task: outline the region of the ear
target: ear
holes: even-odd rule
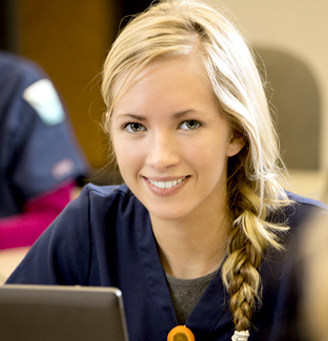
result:
[[[246,139],[244,135],[237,131],[236,131],[231,134],[231,137],[227,147],[227,156],[230,157],[231,157],[239,153],[245,145],[246,143]]]

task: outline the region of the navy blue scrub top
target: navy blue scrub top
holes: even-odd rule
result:
[[[20,213],[25,202],[29,199],[55,188],[64,182],[74,180],[81,176],[85,176],[89,167],[80,148],[77,143],[67,115],[66,109],[58,93],[49,79],[47,74],[34,63],[24,58],[0,50],[0,218]]]
[[[165,341],[168,333],[177,323],[168,287],[159,256],[150,221],[149,213],[130,191],[126,185],[101,187],[89,184],[83,190],[80,196],[74,201],[70,203],[33,246],[25,258],[6,283],[52,284],[96,286],[114,286],[122,289],[130,340],[143,341],[148,340]],[[268,249],[261,270],[263,285],[263,304],[260,310],[254,314],[250,340],[290,341],[299,340],[297,324],[294,323],[298,289],[291,253],[281,253]],[[230,340],[234,329],[228,304],[229,296],[223,287],[220,270],[217,272],[185,324],[193,331],[197,341],[217,341]],[[282,222],[287,219],[291,229],[289,237],[297,234],[301,224],[314,213],[327,213],[325,205],[291,194],[296,203],[271,219]]]

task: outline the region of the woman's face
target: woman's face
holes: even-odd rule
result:
[[[226,120],[219,113],[216,101],[208,84],[205,80],[203,67],[197,58],[188,57],[157,61],[146,66],[128,85],[114,106],[111,131],[114,148],[122,175],[129,188],[148,210],[152,218],[164,220],[178,220],[214,209],[223,208],[226,202],[226,178],[227,158],[238,153],[244,145],[243,139],[234,138]],[[121,85],[119,79],[117,89]]]

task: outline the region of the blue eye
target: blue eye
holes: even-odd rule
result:
[[[128,123],[123,126],[123,129],[125,129],[129,132],[131,133],[135,133],[146,130],[144,126],[143,125],[139,123],[134,122],[132,123]]]
[[[195,120],[187,120],[183,122],[180,127],[182,129],[190,130],[194,130],[200,127],[201,125],[201,123],[199,121]]]

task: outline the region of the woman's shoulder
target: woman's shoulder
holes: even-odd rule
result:
[[[135,200],[133,193],[129,189],[126,184],[116,185],[96,185],[91,183],[87,183],[83,188],[79,196],[81,200],[87,200],[91,202],[96,201],[106,201],[108,204],[110,201],[121,200]]]
[[[86,192],[88,193],[92,193],[97,196],[103,196],[101,197],[107,196],[124,194],[122,195],[129,195],[132,193],[129,189],[126,184],[116,185],[98,185],[91,183],[87,183],[83,188],[81,194]]]
[[[311,207],[316,209],[321,210],[328,212],[328,206],[324,203],[318,200],[302,196],[292,192],[288,192],[289,191],[286,192],[288,197],[295,205],[297,208],[297,206],[301,208],[307,207],[311,208]]]
[[[134,195],[130,190],[126,184],[118,185],[97,185],[90,183],[85,185],[80,194],[76,204],[79,210],[83,207],[88,207],[89,214],[104,214],[108,215],[109,213],[118,212],[126,212],[128,211],[132,213],[135,210],[146,210],[140,202]]]
[[[290,192],[286,192],[287,195],[291,202],[288,206],[284,207],[275,214],[274,219],[276,222],[285,223],[293,229],[301,225],[308,224],[310,220],[317,216],[326,215],[328,214],[328,206],[325,204],[315,199],[310,198],[299,195],[295,193]]]

